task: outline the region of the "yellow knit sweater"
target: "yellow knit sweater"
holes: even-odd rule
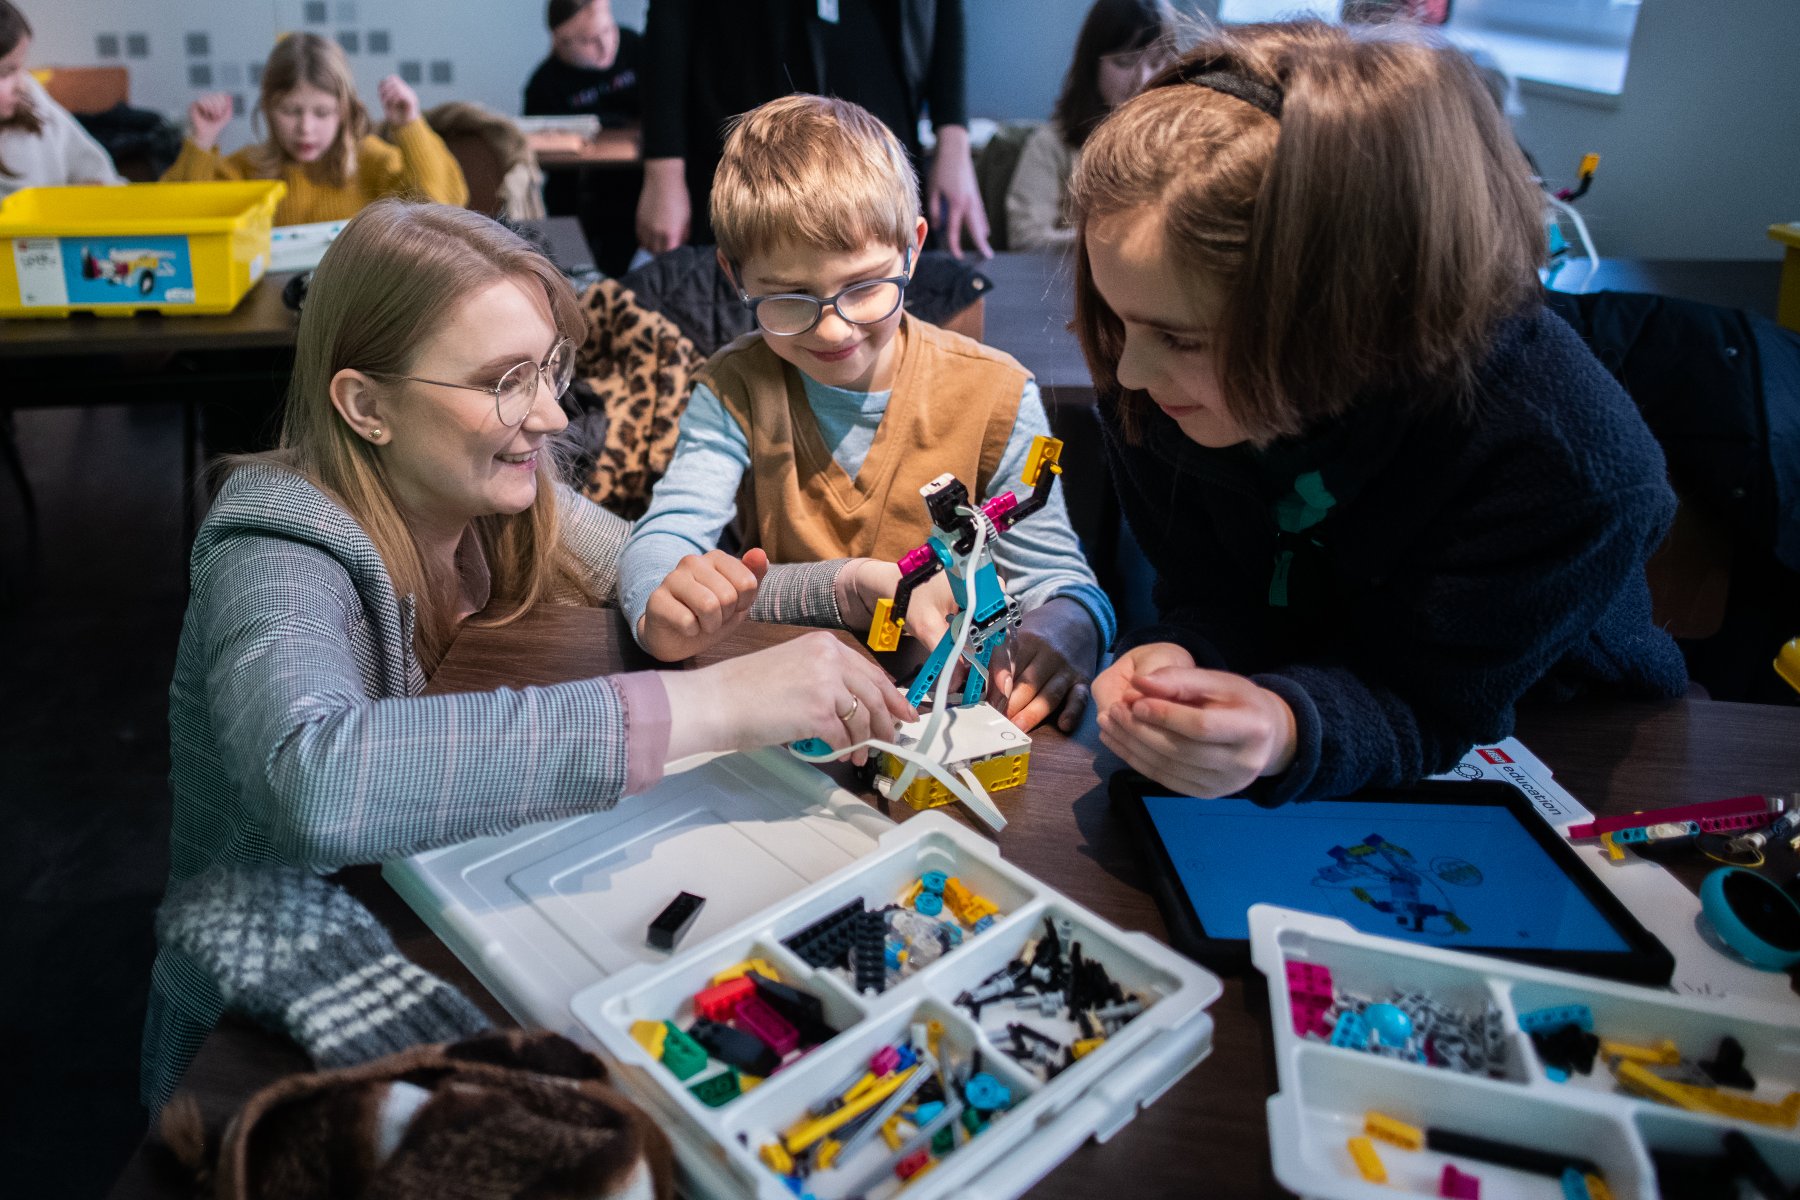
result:
[[[390,194],[460,206],[468,201],[468,188],[460,168],[441,139],[420,118],[394,130],[392,143],[366,135],[358,146],[356,172],[339,188],[319,179],[312,168],[286,159],[278,176],[287,186],[287,194],[277,207],[274,224],[285,225],[347,219],[374,200]],[[177,160],[161,178],[167,182],[200,182],[259,178],[251,163],[252,147],[224,156],[216,149],[204,149],[188,138]]]

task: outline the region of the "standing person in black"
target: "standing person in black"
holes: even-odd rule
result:
[[[552,35],[552,53],[536,69],[525,87],[523,112],[528,116],[598,115],[603,126],[613,127],[637,123],[642,113],[641,84],[645,51],[643,35],[620,27],[613,17],[610,0],[549,0],[546,19]],[[600,268],[612,276],[625,272],[636,244],[634,218],[643,172],[635,166],[610,166],[605,169],[563,168],[549,172],[545,187],[546,209],[552,215],[578,215]]]
[[[749,5],[739,0],[651,0],[646,20],[645,183],[637,214],[637,235],[641,246],[656,253],[690,241],[711,242],[708,203],[726,121],[767,101],[797,91],[833,96],[860,104],[889,127],[921,168],[920,117],[929,114],[938,142],[928,170],[921,169],[928,219],[958,256],[966,242],[984,257],[990,255],[986,218],[974,176],[966,125],[963,0],[773,0]]]

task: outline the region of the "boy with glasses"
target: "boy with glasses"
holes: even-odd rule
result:
[[[715,354],[693,389],[672,462],[623,553],[620,600],[642,646],[667,661],[704,649],[747,614],[767,565],[868,556],[888,595],[898,582],[896,560],[928,539],[932,527],[918,488],[948,470],[982,499],[1014,487],[1034,436],[1050,432],[1035,382],[1011,357],[905,314],[903,293],[926,232],[913,168],[897,139],[866,110],[844,101],[796,94],[763,105],[737,122],[728,137],[710,201],[721,266],[756,319],[757,329]],[[995,544],[995,561],[1026,614],[1010,658],[994,675],[1007,715],[1027,730],[1052,714],[1068,730],[1079,718],[1099,655],[1115,633],[1113,609],[1083,557],[1059,492],[1046,508]],[[747,552],[739,560],[714,548],[728,525]],[[929,645],[943,626],[922,615],[913,631]]]

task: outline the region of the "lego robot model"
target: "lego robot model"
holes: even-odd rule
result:
[[[961,483],[947,473],[921,488],[934,527],[930,539],[899,560],[902,577],[893,599],[879,601],[867,640],[876,651],[897,649],[912,593],[938,573],[946,571],[958,610],[907,694],[915,708],[931,694],[932,712],[897,731],[895,744],[873,739],[860,744],[877,752],[875,786],[883,796],[899,796],[918,809],[960,802],[998,831],[1007,821],[988,793],[1025,782],[1031,739],[983,700],[992,658],[1021,621],[1020,606],[1006,595],[991,556],[991,542],[1046,504],[1059,466],[1062,441],[1041,435],[1033,442],[1021,480],[1033,490],[1023,502],[1008,491],[976,507]],[[808,761],[821,761],[844,754],[816,738],[793,743],[791,752]],[[971,667],[957,707],[949,703],[953,665],[966,659]]]
[[[1350,847],[1334,846],[1329,852],[1334,864],[1320,869],[1314,878],[1318,886],[1337,887],[1349,882],[1351,895],[1379,912],[1394,916],[1398,924],[1417,933],[1428,933],[1427,921],[1441,918],[1450,934],[1469,933],[1469,927],[1456,913],[1440,890],[1415,868],[1412,852],[1375,834],[1370,834],[1360,843]],[[1424,896],[1426,887],[1435,892],[1442,904],[1433,903]],[[1461,864],[1478,881],[1481,875],[1471,865]],[[1386,898],[1379,898],[1369,889],[1385,890]]]

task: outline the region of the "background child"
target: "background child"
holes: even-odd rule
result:
[[[1075,320],[1093,372],[1121,505],[1156,572],[1161,625],[1134,633],[1094,688],[1103,740],[1131,765],[1170,787],[1205,797],[1244,793],[1269,804],[1404,784],[1450,767],[1471,745],[1506,737],[1521,696],[1603,689],[1661,699],[1681,694],[1686,676],[1675,643],[1653,623],[1643,567],[1675,511],[1660,450],[1633,404],[1569,327],[1542,307],[1535,270],[1544,253],[1543,199],[1501,115],[1466,57],[1397,32],[1300,22],[1215,33],[1102,124],[1086,146],[1071,187],[1081,234]]]
[[[217,148],[218,137],[234,115],[229,95],[204,95],[189,108],[190,132],[179,157],[163,177],[166,182],[281,178],[289,187],[274,216],[277,225],[347,219],[379,196],[400,195],[461,206],[469,194],[460,168],[440,138],[421,119],[417,94],[395,75],[382,80],[378,91],[394,142],[383,141],[371,134],[369,115],[358,98],[349,62],[338,44],[313,34],[291,34],[279,41],[264,65],[258,109],[270,132],[266,140],[224,157]]]
[[[1008,248],[1021,251],[1066,247],[1074,243],[1077,234],[1068,214],[1068,182],[1083,143],[1106,114],[1141,90],[1147,80],[1165,66],[1173,50],[1174,16],[1165,0],[1097,0],[1085,19],[1050,123],[1035,129],[1023,147],[1005,198]]]
[[[32,38],[32,30],[22,13],[7,0],[0,0],[0,199],[24,187],[81,184],[114,184],[123,182],[106,152],[65,109],[56,103],[24,68]]]
[[[715,354],[689,400],[673,460],[628,543],[621,569],[622,604],[643,646],[664,659],[693,653],[740,611],[762,564],[816,561],[856,555],[882,559],[895,582],[894,560],[925,541],[931,528],[918,488],[948,470],[981,499],[1016,486],[1032,438],[1049,428],[1031,375],[1008,356],[903,314],[906,278],[925,235],[913,170],[899,141],[866,110],[844,101],[796,94],[762,105],[731,129],[711,196],[721,264],[752,307],[759,329]],[[1053,712],[1070,728],[1086,703],[1086,684],[1114,630],[1112,608],[1082,556],[1058,490],[1049,505],[996,543],[995,561],[1026,614],[1010,663],[995,674],[1009,714],[1027,729]],[[755,548],[743,564],[711,550],[733,519],[741,545]]]

